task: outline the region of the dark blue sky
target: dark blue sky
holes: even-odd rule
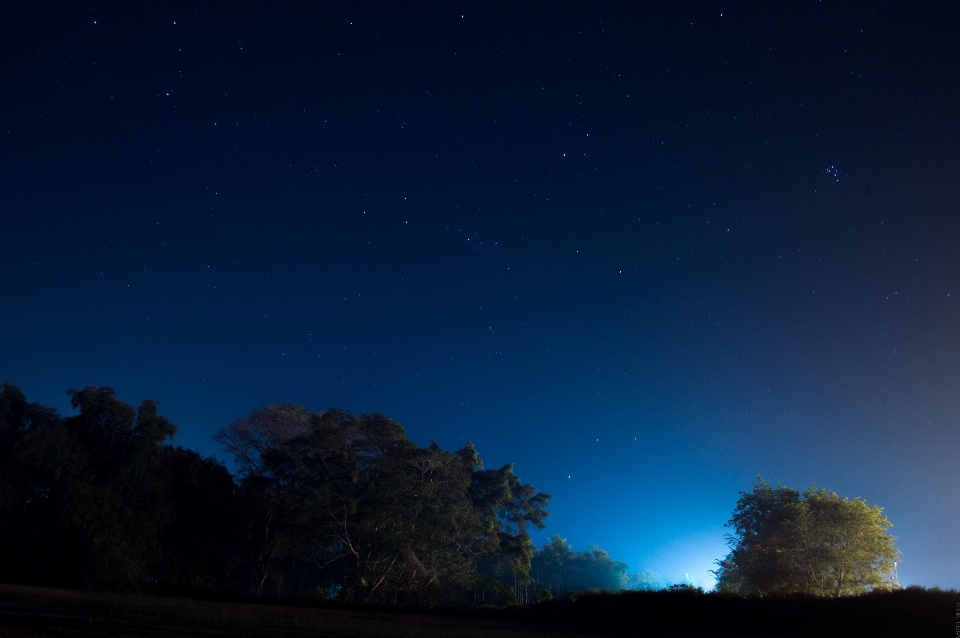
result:
[[[579,550],[594,542],[631,566],[711,586],[710,568],[725,552],[723,523],[757,474],[802,489],[812,483],[883,506],[900,541],[900,582],[960,588],[960,494],[956,491],[960,432],[960,6],[955,3],[643,3],[636,5],[441,3],[318,5],[311,3],[47,3],[0,8],[0,376],[20,386],[29,398],[69,413],[67,388],[109,384],[131,404],[151,396],[180,428],[177,443],[222,457],[210,436],[229,422],[270,401],[381,412],[400,420],[414,440],[453,449],[472,439],[489,467],[513,461],[522,479],[553,495],[548,535],[560,532]]]

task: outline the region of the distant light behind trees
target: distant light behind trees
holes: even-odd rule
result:
[[[661,575],[656,572],[648,570],[645,570],[637,573],[624,575],[622,589],[637,591],[655,591],[665,589],[670,585]]]
[[[136,409],[116,398],[113,389],[92,387],[70,393],[77,414],[64,418],[48,407],[29,403],[17,387],[5,383],[0,389],[0,546],[17,549],[0,553],[0,581],[87,589],[220,596],[290,596],[383,604],[426,605],[468,605],[528,603],[588,590],[660,590],[669,584],[654,571],[627,574],[627,565],[595,545],[577,552],[558,533],[537,549],[530,531],[544,529],[550,496],[521,481],[511,464],[487,470],[471,442],[452,452],[412,443],[399,423],[379,413],[354,415],[334,408],[315,414],[298,405],[268,405],[224,427],[215,438],[235,460],[235,476],[219,461],[170,444],[178,429],[147,399]],[[841,596],[894,586],[891,577],[898,553],[886,531],[891,526],[879,507],[812,487],[804,493],[758,480],[751,493],[743,493],[732,518],[731,553],[718,563],[718,589],[744,594],[800,592],[820,596]]]

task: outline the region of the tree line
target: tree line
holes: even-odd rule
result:
[[[214,438],[235,461],[233,475],[220,461],[171,444],[178,429],[148,399],[135,408],[119,400],[111,388],[90,387],[69,391],[76,414],[65,418],[52,409],[29,401],[9,382],[0,387],[0,548],[0,581],[88,589],[227,597],[248,595],[321,599],[374,604],[431,605],[501,605],[542,601],[583,590],[662,589],[667,585],[655,572],[626,575],[627,565],[596,546],[577,552],[558,534],[538,549],[530,532],[544,529],[550,496],[521,481],[512,464],[486,469],[471,442],[452,452],[411,442],[399,423],[379,413],[354,415],[334,409],[314,414],[297,405],[267,405],[221,429]],[[732,518],[731,553],[718,563],[718,590],[740,594],[803,593],[819,596],[839,596],[895,586],[896,549],[881,508],[813,488],[803,493],[759,480],[751,493],[743,493]]]
[[[530,531],[544,529],[549,496],[522,482],[511,464],[486,470],[472,442],[453,452],[412,443],[399,423],[379,413],[354,415],[335,409],[313,414],[296,405],[269,405],[229,424],[214,437],[235,460],[235,475],[217,460],[171,444],[177,429],[148,399],[135,408],[119,400],[111,388],[90,387],[69,392],[76,415],[63,418],[52,409],[28,401],[17,387],[5,383],[0,393],[0,546],[17,550],[0,553],[0,581],[118,591],[146,591],[212,596],[258,595],[306,597],[379,604],[503,604],[532,601],[582,587],[617,589],[627,565],[613,561],[600,548],[577,554],[558,536],[541,550],[534,546]]]

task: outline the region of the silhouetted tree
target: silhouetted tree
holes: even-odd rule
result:
[[[214,438],[232,455],[236,464],[241,487],[239,497],[246,515],[246,535],[254,560],[254,592],[261,596],[268,577],[273,573],[278,564],[293,557],[299,549],[297,527],[305,524],[302,499],[298,493],[302,486],[302,472],[298,473],[298,461],[290,447],[290,442],[306,434],[309,426],[309,416],[306,410],[299,406],[268,405],[255,411],[248,417],[236,420],[218,432]]]
[[[0,580],[98,589],[216,595],[245,593],[329,597],[366,602],[410,604],[526,601],[534,552],[528,528],[543,529],[549,496],[522,482],[510,465],[486,471],[472,443],[450,453],[433,443],[423,449],[408,439],[400,424],[381,414],[353,416],[337,409],[311,415],[300,406],[270,405],[230,424],[215,437],[235,459],[238,482],[219,461],[169,444],[177,427],[159,413],[155,401],[143,401],[137,409],[119,400],[111,388],[88,387],[70,394],[77,414],[62,419],[55,411],[28,402],[18,389],[8,383],[0,388],[0,546],[18,550],[0,553]]]
[[[29,404],[20,389],[5,382],[0,389],[0,547],[18,549],[0,552],[0,580],[19,582],[38,582],[37,573],[51,567],[46,560],[38,566],[29,550],[38,540],[32,528],[39,528],[41,532],[48,532],[56,521],[56,508],[49,507],[50,488],[38,468],[24,458],[24,444],[36,437],[38,432],[49,432],[53,424],[59,422],[59,417],[54,411],[37,404]]]
[[[632,574],[625,575],[622,582],[622,588],[626,590],[641,591],[655,591],[664,589],[668,586],[666,580],[659,574],[653,571],[647,570]]]
[[[536,553],[533,559],[533,573],[539,588],[547,589],[554,597],[569,592],[592,590],[618,591],[622,588],[625,573],[628,567],[626,563],[612,559],[606,551],[595,545],[591,545],[589,549],[579,552],[575,552],[558,533]]]
[[[568,591],[564,582],[565,567],[572,558],[574,554],[572,547],[559,534],[555,534],[536,554],[534,558],[534,574],[540,587],[546,589],[551,592],[552,596],[559,596]]]
[[[513,465],[509,464],[495,470],[481,470],[473,474],[469,495],[481,522],[486,550],[481,557],[479,594],[481,602],[527,602],[534,549],[527,525],[540,529],[545,528],[546,508],[550,495],[538,493],[533,486],[523,484],[513,471]],[[504,584],[512,585],[512,591],[504,588]]]
[[[298,406],[268,406],[227,427],[216,436],[234,454],[240,469],[240,489],[254,552],[257,595],[270,591],[301,594],[321,592],[347,600],[421,604],[439,600],[464,599],[471,592],[483,592],[485,577],[495,572],[497,583],[509,583],[510,592],[528,584],[532,549],[526,525],[542,526],[548,497],[514,476],[512,466],[486,471],[471,443],[451,454],[433,443],[425,449],[408,440],[401,425],[381,414],[353,416],[337,409],[311,415]]]
[[[72,404],[80,413],[64,419],[48,408],[28,403],[19,390],[5,383],[0,398],[0,542],[18,551],[0,553],[0,578],[13,582],[132,591],[157,590],[219,593],[238,590],[233,566],[239,554],[231,544],[236,510],[232,477],[218,462],[165,444],[176,433],[176,426],[158,413],[155,401],[144,401],[137,410],[116,398],[113,389],[90,387],[71,392]]]
[[[204,457],[192,450],[168,447],[164,451],[164,473],[169,501],[174,510],[174,517],[162,530],[160,536],[162,560],[157,586],[163,591],[199,595],[231,595],[244,593],[248,587],[242,564],[245,551],[244,519],[238,506],[236,485],[227,468],[216,459]]]

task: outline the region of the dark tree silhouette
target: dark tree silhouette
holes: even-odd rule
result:
[[[625,574],[628,567],[626,563],[612,559],[606,551],[593,544],[588,550],[577,552],[557,533],[533,557],[533,574],[538,589],[543,589],[549,592],[552,597],[557,597],[569,592],[592,590],[618,591],[622,588]]]
[[[510,464],[497,470],[484,470],[472,443],[451,454],[434,443],[423,449],[408,439],[401,425],[379,413],[355,416],[336,409],[310,415],[300,406],[267,406],[225,428],[216,437],[235,457],[240,473],[240,489],[255,566],[255,593],[337,596],[341,600],[421,604],[441,600],[485,599],[489,589],[496,589],[493,598],[515,597],[528,584],[532,546],[526,526],[543,527],[548,497],[520,481]]]
[[[399,423],[379,413],[354,416],[340,410],[312,413],[297,405],[268,405],[228,425],[215,437],[235,459],[237,482],[220,462],[169,444],[178,429],[148,399],[135,409],[117,398],[112,388],[89,387],[70,393],[77,414],[62,419],[55,411],[30,403],[16,387],[6,383],[0,392],[0,543],[17,551],[0,553],[0,581],[109,590],[220,595],[244,594],[336,598],[346,601],[399,604],[530,602],[531,568],[535,553],[529,530],[544,528],[549,496],[522,482],[511,465],[486,470],[471,442],[451,453],[432,443],[424,449],[409,440]],[[600,549],[589,556],[610,559]]]
[[[28,402],[17,388],[6,383],[0,394],[0,541],[6,547],[17,547],[17,552],[4,552],[0,558],[0,580],[58,586],[131,591],[161,590],[221,592],[236,591],[241,586],[236,577],[227,576],[237,559],[228,555],[235,526],[225,527],[235,509],[233,481],[226,469],[215,461],[165,444],[176,434],[176,426],[158,413],[156,402],[146,400],[136,409],[116,398],[113,389],[90,387],[71,392],[72,404],[80,413],[62,420],[53,410]]]

